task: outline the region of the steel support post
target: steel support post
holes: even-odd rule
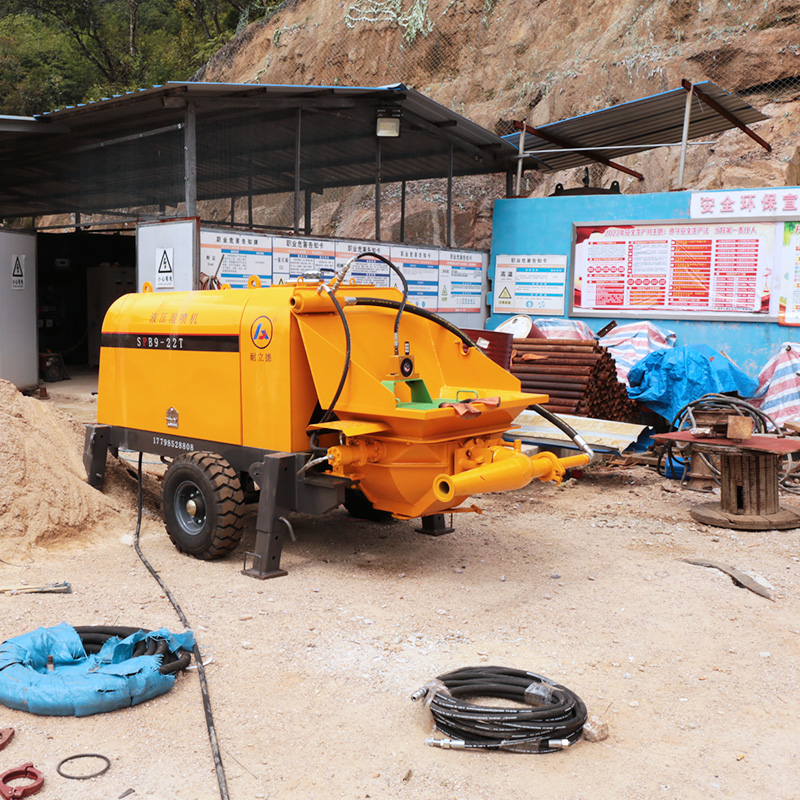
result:
[[[196,113],[194,104],[188,103],[185,110],[184,144],[185,200],[185,214],[189,217],[197,216],[197,180],[196,147],[197,143],[196,136]]]

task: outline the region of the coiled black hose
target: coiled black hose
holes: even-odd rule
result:
[[[450,739],[427,739],[428,744],[456,749],[484,749],[507,750],[524,753],[548,753],[568,747],[580,738],[587,715],[586,705],[574,692],[536,673],[498,666],[468,667],[438,676],[437,681],[415,694],[411,699],[421,699],[433,691],[433,696],[426,699],[438,730]],[[477,705],[461,699],[469,696],[501,698],[523,704],[526,708]]]
[[[131,657],[136,657],[144,655],[162,655],[162,663],[158,671],[162,674],[171,674],[186,668],[190,664],[191,656],[190,651],[180,650],[176,653],[171,652],[165,639],[152,639],[139,641],[134,647]],[[100,651],[105,642],[114,637],[124,639],[143,629],[133,627],[79,626],[75,628],[81,640],[87,654],[94,654]]]
[[[771,427],[781,438],[785,435],[780,426],[772,417],[746,401],[736,397],[713,393],[709,393],[683,406],[673,418],[670,429],[674,431],[690,430],[697,426],[694,414],[705,412],[725,412],[731,415],[735,414],[752,418],[754,434],[767,434]],[[688,488],[689,459],[676,457],[676,450],[680,453],[688,450],[688,446],[667,440],[659,452],[656,469],[659,474],[666,475],[666,467],[662,470],[662,465],[666,460],[666,465],[674,472],[674,465],[682,466],[681,479],[681,486]],[[796,472],[797,466],[788,455],[787,464],[778,486],[787,492],[800,493],[800,488],[796,482]],[[706,464],[713,479],[719,484],[720,468],[708,454],[695,449],[696,456]]]

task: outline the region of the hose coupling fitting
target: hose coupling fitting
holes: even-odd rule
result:
[[[466,749],[466,741],[457,739],[429,737],[425,739],[425,745],[447,749]]]
[[[554,749],[566,749],[570,747],[571,743],[569,739],[558,739],[556,740],[548,740],[547,744],[549,748]]]
[[[427,696],[428,692],[428,686],[423,686],[414,692],[411,696],[411,701],[415,702]]]

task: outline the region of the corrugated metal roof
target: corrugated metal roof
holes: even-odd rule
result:
[[[645,151],[659,145],[681,143],[687,90],[679,88],[648,97],[627,102],[594,112],[538,127],[539,130],[564,143],[560,146],[530,133],[526,133],[524,147],[526,152],[537,151],[535,158],[539,161],[526,161],[526,165],[544,172],[551,172],[578,167],[593,163],[594,159],[581,152],[564,152],[563,147],[586,149],[611,147],[615,149],[596,151],[607,159],[617,159],[623,156]],[[708,137],[735,127],[730,121],[695,96],[692,101],[689,135],[690,140]],[[749,125],[769,118],[740,98],[727,92],[711,82],[706,81],[695,85],[744,124]],[[502,137],[518,149],[520,132]]]
[[[317,192],[330,187],[372,184],[375,180],[376,150],[375,123],[377,107],[388,105],[402,108],[401,136],[381,139],[381,179],[383,183],[446,177],[453,148],[452,172],[457,176],[504,172],[514,168],[516,153],[513,145],[454,111],[399,83],[375,87],[303,86],[172,82],[36,116],[34,127],[29,119],[0,128],[0,217],[74,212],[93,213],[109,209],[156,205],[173,207],[183,200],[184,127],[188,103],[195,108],[197,139],[197,199],[212,199],[295,191],[295,130],[298,108],[301,112],[301,188]],[[36,130],[54,135],[31,136]]]

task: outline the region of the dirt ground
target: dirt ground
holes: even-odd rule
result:
[[[410,523],[377,524],[354,520],[342,509],[323,518],[293,517],[298,542],[286,544],[282,563],[290,575],[263,583],[240,575],[243,551],[254,546],[252,514],[240,550],[222,561],[204,562],[180,555],[169,542],[152,498],[145,513],[140,545],[185,610],[205,655],[213,708],[231,799],[406,798],[413,800],[660,798],[800,798],[797,740],[800,712],[800,531],[740,532],[697,525],[687,513],[692,503],[708,499],[677,488],[647,468],[597,466],[562,487],[537,484],[520,491],[476,498],[485,513],[457,515],[455,533],[433,539],[416,533]],[[168,694],[132,709],[84,718],[43,717],[0,708],[0,727],[14,726],[17,735],[0,756],[2,771],[32,761],[47,777],[41,800],[111,800],[123,795],[164,800],[212,800],[219,796],[195,671],[187,671]],[[116,514],[44,546],[0,538],[0,584],[71,582],[72,594],[3,594],[0,609],[3,638],[59,623],[181,628],[174,611],[133,550],[135,481],[128,478],[129,493]],[[609,739],[546,756],[450,751],[425,746],[428,730],[410,694],[437,674],[460,667],[480,664],[509,666],[541,673],[571,688],[610,726]],[[103,776],[87,781],[68,780],[55,773],[61,758],[85,752],[106,754],[112,766]],[[722,572],[685,563],[682,558],[711,558],[750,572],[773,587],[774,602],[737,586]],[[787,497],[782,504],[800,510],[800,499]]]

